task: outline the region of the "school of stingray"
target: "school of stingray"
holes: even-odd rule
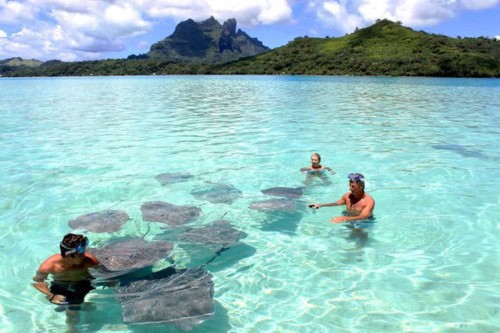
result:
[[[115,289],[115,298],[120,303],[123,323],[130,324],[166,323],[183,330],[189,330],[210,318],[215,312],[213,276],[206,269],[206,265],[215,260],[223,252],[241,242],[248,234],[235,228],[224,216],[203,226],[189,227],[189,223],[197,219],[201,213],[201,209],[194,206],[181,206],[161,201],[144,202],[140,207],[143,221],[162,224],[162,229],[165,233],[155,236],[153,241],[147,241],[144,237],[112,240],[100,247],[89,248],[88,251],[99,259],[100,265],[90,271],[96,284],[104,285],[111,282]],[[117,210],[104,210],[83,215],[69,221],[69,226],[73,229],[96,233],[113,232],[119,231],[130,218],[125,212]],[[296,200],[302,196],[303,192],[302,188],[274,187],[260,191],[265,195],[273,198],[251,203],[248,208],[267,213],[294,213],[297,208]],[[242,192],[230,184],[206,183],[190,191],[194,198],[212,203],[230,204],[242,196]],[[176,244],[187,244],[193,248],[199,247],[199,251],[206,256],[202,265],[192,268],[178,269],[170,256]],[[154,178],[163,186],[193,180],[193,175],[178,173],[161,173]],[[151,267],[162,259],[172,264],[167,268],[153,273]]]

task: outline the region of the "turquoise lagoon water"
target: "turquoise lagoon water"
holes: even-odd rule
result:
[[[203,213],[192,225],[200,226],[224,216],[248,235],[242,243],[226,251],[207,266],[215,283],[216,314],[193,331],[197,332],[498,332],[500,328],[499,199],[500,173],[500,80],[480,79],[225,76],[201,77],[141,77],[0,79],[0,221],[2,228],[0,247],[0,332],[57,332],[66,330],[65,317],[30,285],[39,263],[58,250],[58,241],[70,230],[67,221],[80,215],[109,208],[127,211],[131,219],[116,233],[87,234],[94,246],[119,237],[141,237],[150,228],[148,240],[165,231],[156,223],[143,222],[139,208],[143,202],[157,200],[200,207]],[[367,177],[367,191],[376,199],[376,224],[365,234],[355,234],[343,225],[329,223],[330,217],[342,214],[342,208],[307,209],[306,203],[336,201],[348,188],[346,173],[359,171]],[[298,171],[315,151],[323,155],[323,164],[332,167],[338,174],[330,176],[331,185],[316,181],[306,188],[294,214],[266,213],[248,209],[250,203],[268,198],[259,191],[274,186],[303,186],[304,176]],[[124,325],[112,289],[98,289],[87,296],[77,328],[80,332],[133,332],[176,331],[175,327],[156,325]],[[232,184],[244,193],[233,204],[214,204],[194,198],[189,192],[207,182]],[[153,177],[163,172],[187,172],[196,176],[189,181],[162,187]],[[174,258],[180,268],[200,264],[181,246],[174,247]],[[160,261],[155,270],[169,265]]]

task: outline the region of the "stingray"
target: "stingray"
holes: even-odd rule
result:
[[[192,206],[178,206],[166,202],[156,201],[154,202],[146,202],[141,207],[142,216],[144,221],[158,222],[167,224],[170,226],[178,226],[190,222],[199,217],[201,211],[199,208]]]
[[[232,225],[230,221],[220,219],[212,222],[204,226],[196,228],[191,228],[187,230],[179,236],[179,240],[188,243],[211,245],[219,245],[226,248],[236,243],[241,239],[246,237],[247,234],[236,229]]]
[[[127,285],[116,287],[116,297],[121,304],[123,321],[128,324],[137,324],[158,323],[171,324],[183,330],[189,330],[212,316],[216,310],[213,298],[214,292],[214,284],[212,280],[212,275],[202,268],[196,268],[177,271],[172,275],[158,279],[134,281]]]
[[[159,181],[162,186],[181,182],[185,182],[193,178],[193,175],[189,174],[179,173],[161,173],[163,174],[159,174],[154,178]]]
[[[128,221],[129,217],[125,212],[116,210],[105,210],[103,211],[95,212],[83,215],[76,218],[68,222],[69,226],[74,229],[84,229],[84,230],[96,233],[111,232],[115,232],[121,229],[122,226]]]
[[[459,154],[463,156],[464,157],[471,157],[484,158],[485,156],[481,151],[473,149],[469,149],[465,147],[459,145],[451,144],[443,144],[441,145],[433,145],[432,148],[439,150],[448,150]]]
[[[267,189],[260,191],[264,194],[272,196],[276,196],[288,198],[292,199],[293,198],[299,198],[303,195],[303,191],[302,188],[279,187],[278,187],[275,187]]]
[[[185,251],[187,251],[193,262],[202,261],[205,265],[216,259],[217,257],[247,236],[247,234],[236,229],[232,225],[230,221],[219,219],[200,227],[182,228],[177,228],[168,233],[162,234],[155,237],[155,239],[159,239],[182,243]]]
[[[152,265],[156,262],[160,260],[168,257],[173,247],[169,242],[162,241],[149,242],[141,238],[127,240],[110,243],[101,248],[89,248],[88,251],[94,255],[99,260],[100,264],[97,269],[91,269],[91,272],[94,277],[106,279],[121,276],[129,273]]]
[[[249,207],[250,209],[267,212],[268,211],[294,212],[296,209],[296,204],[294,200],[288,199],[277,198],[275,199],[270,199],[258,202],[252,203]]]
[[[241,196],[242,192],[240,190],[229,184],[210,184],[206,185],[200,186],[191,191],[191,194],[196,198],[202,200],[206,200],[212,203],[227,203],[229,204]]]

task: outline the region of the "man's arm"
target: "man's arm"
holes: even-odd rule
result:
[[[52,266],[48,258],[41,266],[36,273],[36,274],[33,278],[34,282],[33,285],[36,289],[45,294],[47,298],[51,303],[56,304],[67,304],[65,296],[51,293],[49,289],[48,284],[46,281],[51,271]]]
[[[373,211],[375,203],[373,199],[370,199],[359,215],[355,216],[338,216],[333,218],[330,222],[335,223],[342,223],[347,221],[351,221],[360,220],[366,219],[372,216]]]
[[[309,204],[308,207],[318,209],[322,207],[338,206],[345,205],[346,203],[346,195],[348,194],[345,194],[345,195],[335,202],[330,203],[326,203],[322,204],[316,203]]]
[[[44,272],[39,269],[36,273],[36,274],[33,278],[34,283],[33,284],[34,287],[38,290],[46,295],[49,299],[53,296],[48,287],[46,280],[48,277],[48,273]]]

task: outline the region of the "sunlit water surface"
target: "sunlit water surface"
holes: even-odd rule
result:
[[[209,223],[223,216],[249,235],[238,245],[224,252],[206,267],[214,277],[216,310],[214,317],[193,329],[199,332],[500,332],[499,196],[500,178],[500,80],[410,78],[297,77],[191,77],[177,76],[169,77],[143,77],[0,79],[0,221],[2,228],[0,247],[0,332],[56,332],[66,330],[65,312],[58,312],[30,283],[39,263],[57,251],[61,236],[71,231],[67,221],[80,215],[110,208],[126,211],[131,218],[118,233],[86,233],[94,246],[119,237],[141,237],[150,228],[147,241],[164,232],[158,223],[143,222],[140,207],[143,202],[159,200],[181,205],[195,205],[203,210],[193,227]],[[364,234],[353,234],[347,226],[329,223],[330,217],[342,214],[342,208],[325,208],[311,212],[306,203],[335,201],[348,190],[346,173],[359,171],[367,177],[367,191],[376,199],[376,223]],[[80,332],[132,332],[177,331],[175,327],[156,325],[127,325],[122,322],[119,304],[113,296],[113,289],[96,289],[87,296],[77,328]],[[250,203],[268,198],[260,190],[276,186],[302,187],[305,177],[297,170],[308,165],[311,152],[321,152],[324,164],[338,172],[330,177],[330,186],[315,180],[297,202],[297,212],[268,214],[248,209]],[[242,191],[243,195],[231,204],[214,204],[194,198],[190,191],[207,182],[231,184]],[[195,176],[189,181],[162,187],[154,177],[163,172],[184,172]],[[178,267],[191,267],[195,264],[179,245],[173,251]],[[168,264],[160,262],[156,270]]]

